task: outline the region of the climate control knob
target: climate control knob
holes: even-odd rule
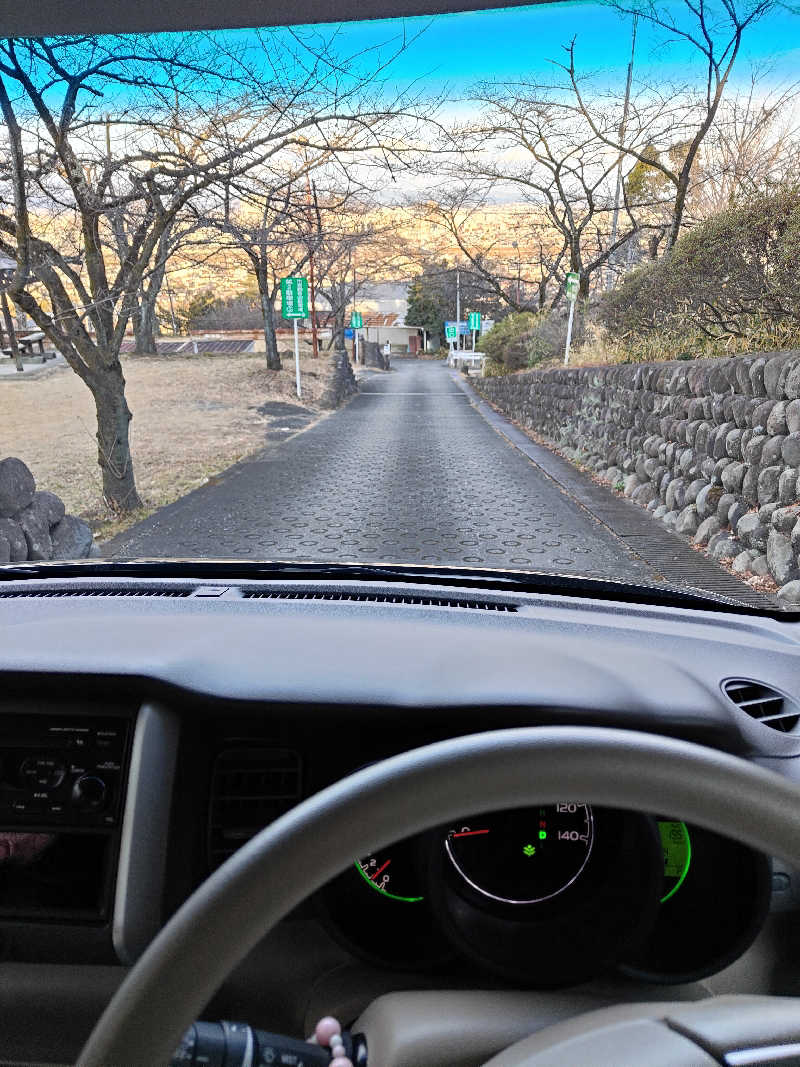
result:
[[[107,791],[106,783],[100,778],[94,775],[83,775],[75,781],[72,791],[72,799],[74,804],[82,810],[87,811],[101,811],[105,803]]]

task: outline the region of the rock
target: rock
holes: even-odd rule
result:
[[[795,579],[785,584],[778,590],[777,597],[784,602],[795,605],[800,603],[800,580]]]
[[[53,548],[48,517],[49,502],[44,500],[34,498],[33,502],[17,514],[16,519],[24,534],[27,544],[27,556],[29,560],[41,561],[51,559]]]
[[[764,553],[754,558],[751,562],[750,569],[752,573],[760,577],[766,577],[770,575],[767,557]]]
[[[11,563],[11,547],[9,541],[0,535],[0,565]]]
[[[758,480],[760,473],[760,468],[756,465],[748,467],[743,481],[741,495],[745,503],[751,506],[758,503]]]
[[[722,485],[728,494],[738,494],[741,490],[746,470],[744,463],[733,461],[722,471]]]
[[[727,523],[732,529],[736,529],[738,522],[746,513],[746,509],[744,505],[737,500],[729,509],[727,516]]]
[[[750,511],[742,517],[737,524],[736,531],[738,537],[747,546],[765,551],[767,542],[768,528],[760,522],[758,514]]]
[[[783,505],[789,504],[796,500],[798,496],[797,491],[798,469],[794,468],[788,468],[780,474],[778,485],[778,494],[779,502]]]
[[[800,432],[791,433],[783,440],[781,448],[781,455],[784,463],[790,467],[800,467]]]
[[[73,516],[67,515],[55,526],[52,532],[52,559],[71,560],[89,556],[93,542],[92,532],[88,525]]]
[[[793,399],[800,397],[800,365],[795,365],[789,372],[785,379],[784,388],[786,396]]]
[[[653,512],[660,506],[666,506],[661,504],[659,499],[656,495],[647,505],[647,511]]]
[[[718,518],[723,526],[729,523],[728,514],[732,505],[737,502],[737,497],[731,493],[724,493],[719,500],[716,513]]]
[[[746,551],[741,551],[734,559],[732,565],[732,571],[737,574],[744,574],[750,571],[752,562],[750,554]]]
[[[712,553],[713,558],[718,560],[725,559],[731,559],[737,556],[741,553],[742,546],[734,537],[726,536],[716,542],[713,548]]]
[[[773,528],[783,533],[790,534],[794,527],[800,517],[800,503],[789,506],[775,509],[772,514],[771,519],[771,524]]]
[[[693,538],[694,544],[705,545],[714,534],[718,533],[721,529],[721,525],[715,514],[702,520]]]
[[[786,414],[787,428],[790,434],[800,431],[800,399],[794,399],[789,402],[786,407]]]
[[[100,547],[93,541],[90,550],[88,554],[88,558],[101,558],[102,554]]]
[[[776,502],[773,503],[765,504],[758,508],[758,517],[760,522],[766,526],[770,525],[773,513],[781,506]]]
[[[685,504],[692,504],[695,502],[700,491],[708,484],[705,479],[699,478],[691,482],[686,489],[685,494]]]
[[[761,455],[760,464],[762,468],[783,463],[782,454],[782,450],[783,444],[786,439],[786,435],[776,435],[768,438],[762,450]]]
[[[653,514],[655,519],[661,519],[667,512],[667,508],[666,504],[659,504],[654,510]]]
[[[61,499],[53,493],[46,491],[39,491],[35,493],[33,503],[44,516],[50,527],[54,526],[62,520],[65,514],[65,507]]]
[[[35,491],[35,481],[30,471],[22,461],[15,457],[9,457],[0,461],[0,517],[9,518],[30,505],[33,499]]]
[[[766,430],[769,435],[787,434],[786,406],[786,401],[778,401],[773,407],[766,421]]]
[[[28,556],[28,549],[25,535],[21,527],[14,521],[10,519],[0,518],[0,536],[9,542],[10,548],[10,562],[21,562],[27,560]]]
[[[726,452],[729,457],[736,460],[742,459],[742,440],[743,430],[738,428],[729,431],[726,437],[725,442]]]
[[[704,488],[698,495],[695,502],[698,514],[701,520],[715,514],[719,501],[723,495],[723,491],[721,487],[711,485]]]
[[[754,435],[748,442],[744,449],[744,459],[749,464],[759,464],[764,446],[768,439],[765,435]]]
[[[624,478],[624,487],[623,492],[626,497],[631,497],[636,488],[638,488],[641,483],[637,474],[635,473],[631,473]]]
[[[696,508],[694,504],[690,504],[681,511],[675,524],[675,531],[680,534],[687,535],[691,535],[695,534],[698,528],[699,524]]]
[[[680,511],[685,505],[685,482],[683,478],[674,478],[669,484],[665,496],[665,500],[668,510],[673,510]]]
[[[651,483],[647,482],[646,484],[638,486],[631,495],[632,500],[641,506],[647,506],[652,500],[657,499],[658,494],[656,489]]]
[[[790,538],[774,529],[769,532],[767,543],[767,560],[770,573],[777,583],[781,586],[800,577],[800,568],[790,542]]]
[[[778,491],[778,486],[781,470],[780,466],[771,466],[763,469],[760,474],[758,480],[758,500],[760,504],[768,503],[777,501]]]
[[[661,520],[666,527],[670,528],[674,528],[678,518],[679,513],[676,510],[666,511]]]

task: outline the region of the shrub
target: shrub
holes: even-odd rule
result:
[[[566,334],[566,320],[560,312],[515,312],[499,322],[481,338],[481,346],[491,365],[502,365],[507,372],[533,367],[545,360],[555,357],[563,352]]]
[[[699,335],[713,342],[735,341],[738,349],[750,337],[769,335],[778,327],[800,329],[800,188],[793,186],[751,198],[745,205],[721,211],[683,235],[669,253],[630,272],[616,290],[604,296],[600,308],[600,319],[612,336],[631,343],[656,333],[675,340],[674,359],[692,351],[687,345],[687,334]]]

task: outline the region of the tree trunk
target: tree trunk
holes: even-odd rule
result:
[[[88,383],[94,396],[97,418],[98,461],[102,472],[103,493],[107,506],[116,513],[128,512],[140,506],[141,501],[137,493],[129,444],[129,424],[132,417],[125,398],[125,381],[119,361],[114,359],[111,365],[106,365],[94,372]]]
[[[266,274],[266,268],[262,265],[256,271],[262,313],[266,355],[266,363],[269,370],[281,370],[282,365],[277,346],[277,338],[274,323],[274,303],[268,289],[268,282]]]
[[[131,316],[135,339],[135,351],[140,354],[152,354],[157,352],[156,335],[155,294],[146,294],[142,293],[138,299],[136,309]]]

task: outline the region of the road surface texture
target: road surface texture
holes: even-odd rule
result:
[[[204,557],[249,559],[421,563],[538,570],[637,581],[665,577],[706,587],[715,578],[720,593],[750,590],[694,551],[636,506],[616,498],[559,457],[534,443],[495,413],[441,363],[401,359],[390,373],[375,373],[362,380],[360,393],[346,406],[301,433],[270,446],[108,542],[103,555],[115,557]]]

